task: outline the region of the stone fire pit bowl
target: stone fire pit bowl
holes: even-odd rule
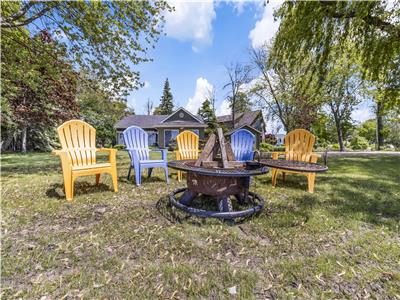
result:
[[[174,190],[169,196],[169,200],[172,205],[192,215],[209,218],[209,217],[235,221],[235,219],[248,217],[260,211],[264,205],[264,199],[259,195],[249,191],[250,181],[250,177],[261,175],[268,172],[268,168],[261,164],[255,161],[241,162],[236,162],[232,168],[224,168],[217,166],[208,167],[200,166],[196,166],[196,160],[179,160],[169,162],[168,167],[187,173],[187,187]],[[214,198],[217,202],[219,211],[213,211],[196,208],[191,206],[192,201],[201,195],[205,195]],[[239,205],[246,205],[246,209],[233,211],[232,200],[237,201]]]

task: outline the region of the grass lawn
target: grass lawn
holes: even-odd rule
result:
[[[259,215],[238,226],[230,226],[217,220],[205,220],[193,217],[189,218],[169,208],[166,195],[175,188],[185,185],[176,181],[176,174],[171,170],[171,183],[166,185],[162,171],[155,171],[153,178],[143,180],[143,186],[138,188],[126,179],[129,162],[127,154],[120,151],[118,155],[119,193],[113,193],[108,175],[103,176],[99,187],[94,186],[94,177],[81,177],[76,184],[74,202],[67,202],[64,197],[62,175],[59,160],[46,152],[24,155],[2,154],[2,231],[1,298],[61,298],[65,297],[139,299],[170,298],[220,299],[224,298],[251,299],[280,298],[359,298],[400,299],[400,157],[348,158],[333,158],[329,160],[329,172],[317,176],[315,194],[307,193],[305,176],[288,175],[285,184],[278,178],[278,188],[272,189],[270,173],[254,180],[252,189],[266,198],[266,207]],[[233,297],[227,290],[235,285],[237,294]]]

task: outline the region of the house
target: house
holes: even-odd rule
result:
[[[275,134],[276,140],[277,138],[277,143],[275,143],[279,146],[284,145],[284,140],[285,134]]]
[[[199,135],[199,139],[204,139],[204,132],[207,125],[200,116],[191,113],[182,107],[169,115],[131,115],[124,118],[118,122],[115,126],[117,133],[117,144],[124,144],[122,132],[127,128],[131,126],[137,126],[142,128],[148,133],[149,141],[149,146],[153,146],[157,145],[162,148],[167,147],[170,142],[181,132],[185,130],[190,130]],[[254,134],[257,138],[257,147],[262,140],[265,130],[265,123],[261,110],[257,111],[252,111],[236,114],[235,119],[235,126],[233,129],[231,115],[216,117],[219,124],[229,131],[225,134],[229,136],[235,131],[241,128],[245,128]]]
[[[258,149],[259,144],[263,141],[265,134],[265,130],[266,126],[264,118],[261,109],[256,111],[248,111],[243,113],[239,113],[235,114],[235,126],[233,126],[232,119],[232,115],[217,116],[218,123],[225,127],[229,131],[225,134],[228,136],[239,129],[246,129],[253,133],[256,137],[256,144]]]
[[[182,107],[176,110],[176,111],[169,115],[131,115],[124,118],[118,122],[115,126],[117,133],[117,144],[124,144],[122,132],[127,128],[131,126],[137,126],[142,128],[148,133],[149,139],[149,146],[153,146],[157,145],[162,148],[167,147],[170,142],[181,132],[185,130],[190,130],[199,135],[200,139],[204,139],[204,131],[207,126],[201,117],[194,115]]]

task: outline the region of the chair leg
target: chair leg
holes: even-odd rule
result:
[[[74,196],[74,183],[75,179],[72,175],[71,182],[71,189],[70,187],[71,193],[71,201]]]
[[[178,182],[181,182],[182,178],[182,172],[180,171],[179,170],[177,175],[178,179]]]
[[[118,181],[117,172],[116,165],[112,170],[111,175],[113,184],[114,192],[118,192]]]
[[[129,181],[132,168],[132,166],[130,166],[129,169],[127,179]]]
[[[135,167],[135,177],[136,185],[139,186],[141,185],[141,169],[140,167],[136,169]]]
[[[308,192],[313,193],[314,191],[315,179],[315,175],[317,174],[313,173],[309,173],[308,175],[307,173],[308,185]]]
[[[153,168],[148,168],[148,176],[150,179],[153,169]]]
[[[275,187],[276,185],[276,181],[278,173],[276,168],[275,170],[273,167],[272,172],[272,186]]]
[[[98,186],[99,185],[100,177],[101,174],[97,174],[95,175],[96,177],[96,186]]]
[[[73,185],[72,181],[72,177],[71,175],[69,176],[64,176],[64,186],[66,198],[66,200],[71,201],[73,200],[73,191],[72,189]]]
[[[169,183],[168,171],[168,167],[166,167],[168,166],[164,167],[166,180],[167,184]]]

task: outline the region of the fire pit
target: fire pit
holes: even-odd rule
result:
[[[255,161],[240,162],[234,160],[234,156],[230,144],[225,141],[222,130],[218,128],[218,137],[214,134],[211,135],[204,148],[198,160],[188,160],[172,161],[168,163],[169,167],[182,171],[187,172],[187,188],[181,188],[173,191],[169,196],[170,203],[174,206],[190,214],[202,217],[211,217],[229,220],[247,217],[261,210],[264,204],[264,199],[259,195],[249,191],[250,181],[251,176],[255,176],[264,174],[268,172],[268,168],[261,164]],[[219,211],[213,211],[197,208],[190,206],[193,200],[201,195],[205,195],[214,198],[217,202]],[[236,200],[240,205],[252,206],[243,210],[233,210],[232,200]],[[178,200],[177,195],[181,195]]]

